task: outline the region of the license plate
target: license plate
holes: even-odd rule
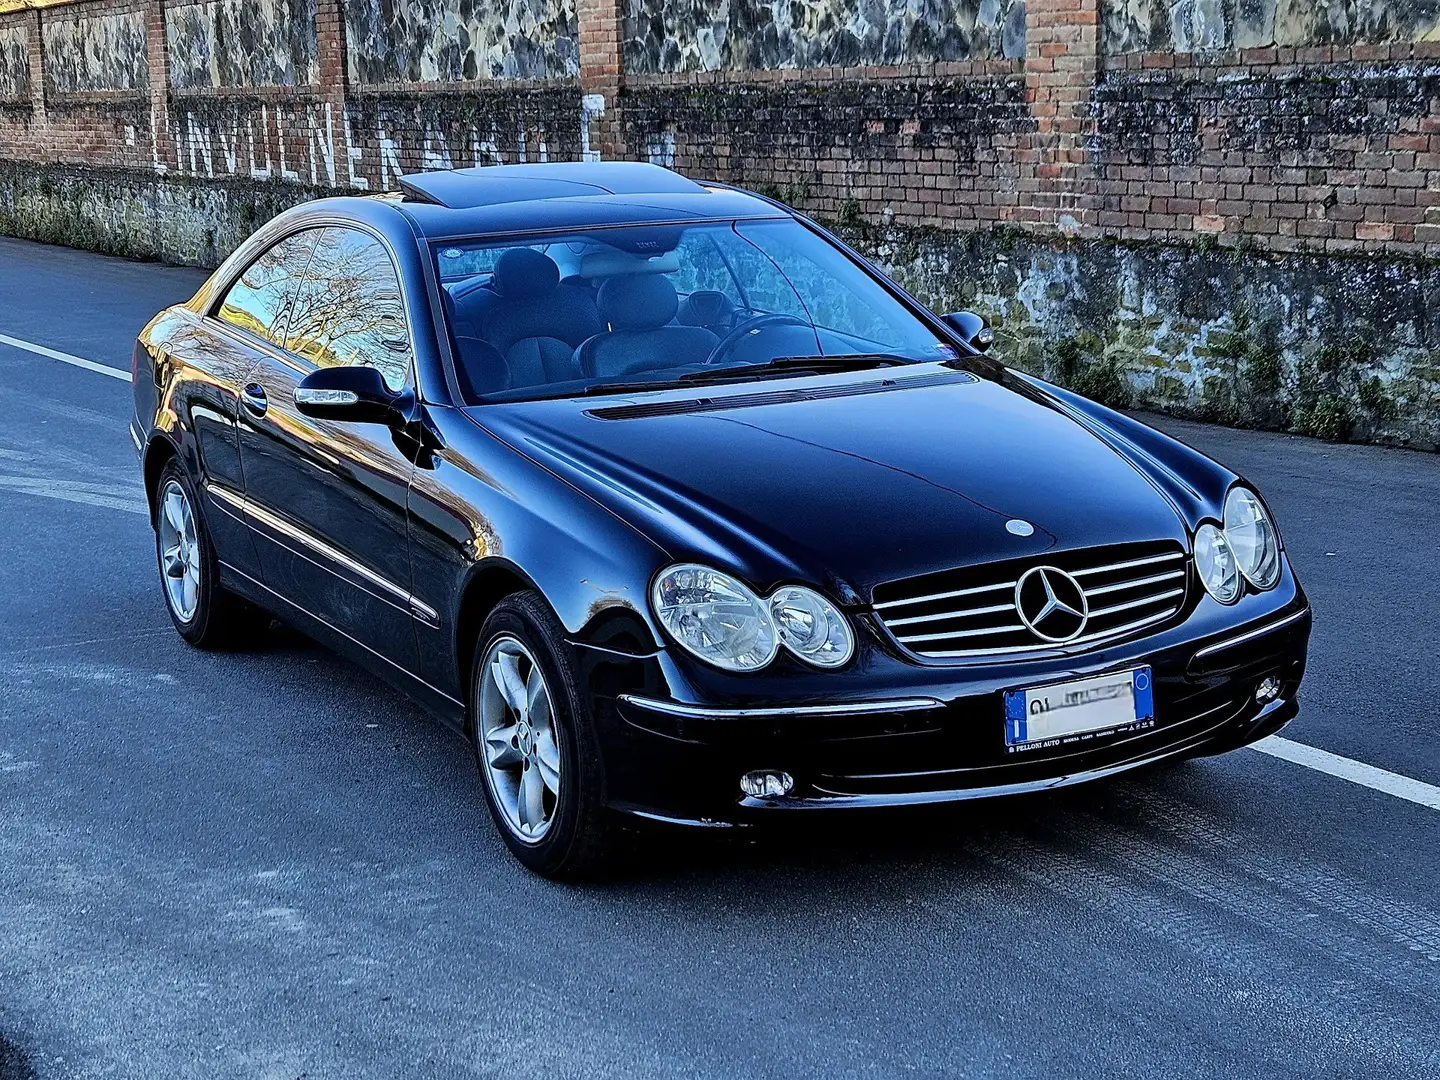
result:
[[[1005,692],[1006,742],[1009,752],[1085,741],[1103,733],[1114,733],[1121,729],[1139,730],[1154,725],[1154,706],[1151,668],[1140,668],[1033,688]]]

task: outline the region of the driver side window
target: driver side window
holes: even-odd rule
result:
[[[406,385],[413,355],[398,275],[386,249],[376,238],[352,228],[326,227],[320,237],[295,300],[286,347],[315,366],[372,366],[380,371],[389,389],[398,390]]]
[[[307,229],[281,240],[262,254],[233,282],[215,313],[220,320],[283,348],[297,289],[321,229]]]

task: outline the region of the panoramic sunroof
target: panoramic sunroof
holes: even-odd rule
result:
[[[631,162],[603,163],[552,163],[479,167],[406,175],[399,182],[407,197],[456,209],[516,202],[614,194],[633,195],[682,193],[699,194],[707,189],[666,169],[645,163]]]

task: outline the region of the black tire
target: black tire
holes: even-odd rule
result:
[[[556,880],[578,880],[599,877],[614,861],[617,831],[613,815],[605,808],[603,763],[588,702],[580,691],[571,654],[562,626],[544,599],[533,591],[513,594],[499,602],[485,621],[478,639],[470,677],[471,741],[490,811],[504,842],[517,859],[535,873]],[[561,779],[549,829],[539,841],[529,841],[512,829],[499,805],[484,757],[480,700],[483,665],[493,645],[506,636],[519,641],[533,657],[546,681],[561,760]]]
[[[193,483],[177,459],[172,458],[163,468],[156,484],[152,523],[155,532],[157,565],[161,577],[162,597],[176,630],[191,646],[206,650],[233,649],[252,645],[269,625],[270,617],[220,584],[219,561]],[[199,579],[194,610],[187,619],[177,610],[165,586],[166,567],[161,537],[160,516],[163,512],[164,493],[171,484],[177,484],[184,493],[193,516],[199,551]]]

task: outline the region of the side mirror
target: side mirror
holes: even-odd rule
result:
[[[294,388],[294,401],[300,412],[306,416],[352,422],[390,424],[398,419],[409,395],[392,391],[387,387],[379,370],[368,366],[322,367],[310,373]]]
[[[980,353],[988,352],[994,340],[994,332],[980,315],[970,311],[960,311],[944,315],[943,320],[964,340]]]

